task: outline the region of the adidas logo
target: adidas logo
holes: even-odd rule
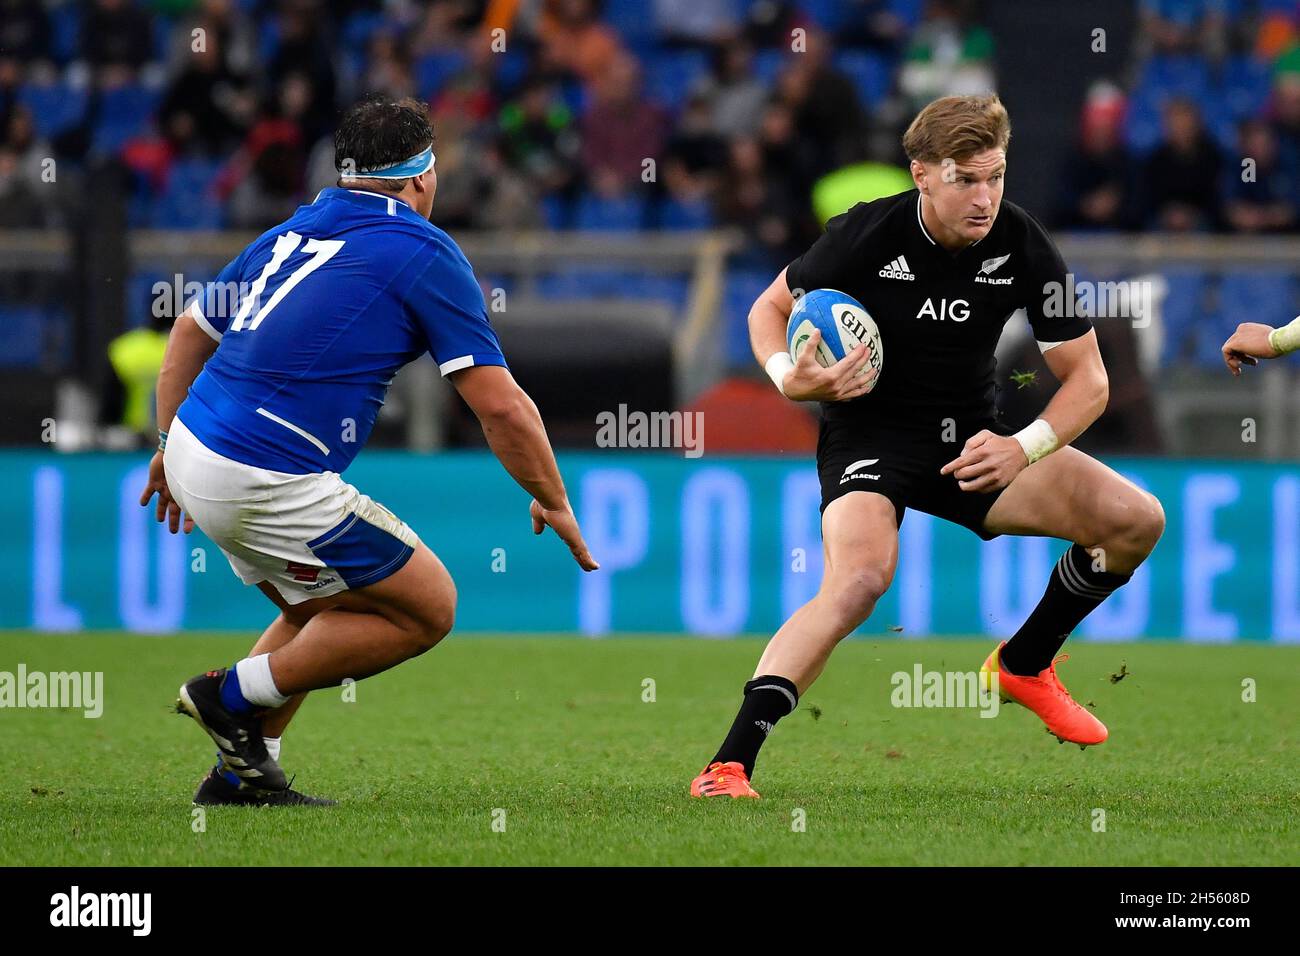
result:
[[[904,256],[899,256],[879,271],[879,276],[885,278],[900,279],[910,281],[914,281],[916,277],[911,271]]]

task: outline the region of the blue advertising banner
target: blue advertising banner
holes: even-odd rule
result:
[[[816,475],[809,459],[682,458],[658,454],[612,453],[560,456],[567,484],[600,572],[583,575],[553,535],[532,536],[525,497],[490,455],[464,452],[428,456],[377,451],[365,453],[346,478],[404,518],[448,566],[459,588],[458,630],[528,632],[658,632],[716,637],[770,633],[817,589],[822,569]],[[137,503],[147,464],[144,456],[13,452],[0,454],[5,493],[1,498],[0,627],[48,630],[109,629],[154,632],[200,629],[261,630],[274,613],[264,596],[236,580],[219,550],[201,534],[171,536]],[[1285,465],[1119,460],[1110,463],[1163,501],[1168,528],[1150,561],[1083,625],[1080,636],[1098,640],[1159,639],[1300,642],[1300,469]],[[1046,539],[980,540],[965,530],[911,511],[903,524],[899,566],[893,586],[861,633],[904,636],[1011,634],[1037,602],[1062,543]]]

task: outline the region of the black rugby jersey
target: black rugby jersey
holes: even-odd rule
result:
[[[931,238],[922,221],[919,191],[914,190],[858,205],[828,222],[826,232],[800,257],[787,266],[787,284],[793,293],[827,287],[850,295],[862,303],[880,329],[884,362],[878,383],[870,394],[849,402],[823,403],[824,418],[879,423],[938,433],[946,417],[965,424],[994,416],[995,350],[1007,318],[1017,309],[1026,307],[1034,335],[1040,343],[1065,342],[1087,334],[1092,322],[1077,314],[1064,261],[1041,223],[1021,208],[1004,199],[988,235],[954,254]]]

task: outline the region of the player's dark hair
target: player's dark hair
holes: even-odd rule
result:
[[[347,170],[363,175],[365,170],[378,168],[405,161],[430,146],[435,137],[427,106],[415,98],[394,99],[383,95],[371,95],[352,106],[343,116],[335,132],[335,168],[341,171]],[[341,186],[355,186],[396,193],[402,191],[410,179],[348,179],[338,181]]]

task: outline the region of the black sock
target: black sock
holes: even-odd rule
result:
[[[1000,659],[1003,666],[1011,673],[1022,676],[1033,676],[1048,668],[1069,635],[1079,623],[1116,589],[1128,581],[1131,575],[1094,570],[1092,557],[1086,549],[1076,544],[1064,553],[1054,569],[1044,596],[1025,622],[1003,648]]]
[[[740,762],[744,767],[746,775],[751,777],[759,750],[770,732],[780,718],[794,711],[798,700],[797,688],[790,680],[778,676],[760,676],[746,683],[742,705],[724,742],[712,762]]]

